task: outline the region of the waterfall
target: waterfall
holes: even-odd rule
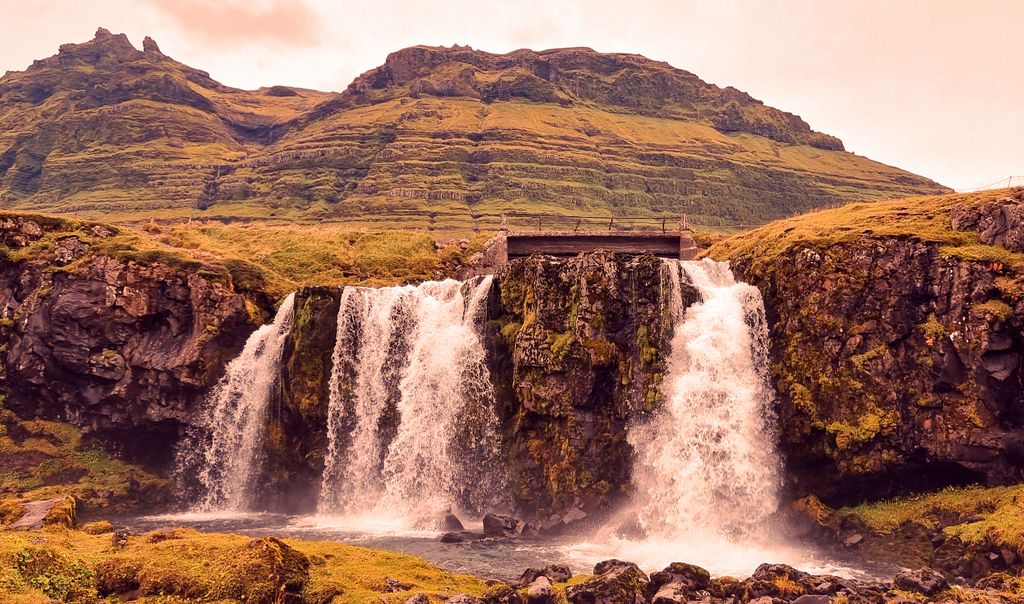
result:
[[[286,340],[291,331],[294,320],[294,292],[285,298],[272,322],[262,326],[249,336],[240,354],[227,365],[225,374],[207,398],[197,427],[188,435],[179,448],[177,473],[179,477],[196,482],[200,493],[196,511],[245,511],[249,509],[255,471],[260,460],[265,421]]]
[[[664,404],[654,417],[632,428],[627,438],[635,450],[634,481],[638,495],[640,525],[650,537],[698,542],[708,536],[742,542],[758,533],[778,506],[780,467],[774,443],[771,387],[767,384],[767,328],[760,292],[751,285],[736,282],[727,264],[706,260],[689,262],[664,261],[674,329],[662,391]],[[681,294],[684,279],[698,290],[702,300],[684,309]]]
[[[350,515],[372,512],[408,516],[434,514],[452,506],[474,510],[490,504],[504,491],[496,465],[499,443],[493,395],[479,328],[492,277],[466,282],[451,280],[388,288],[345,287],[341,300],[329,393],[328,442],[318,513]]]

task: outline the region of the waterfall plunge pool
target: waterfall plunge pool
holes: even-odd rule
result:
[[[687,562],[706,568],[714,576],[730,575],[741,579],[748,577],[761,563],[786,563],[806,573],[868,579],[887,579],[899,570],[889,565],[868,563],[858,559],[827,554],[810,547],[767,541],[760,545],[747,541],[737,543],[716,535],[695,534],[675,539],[662,538],[625,539],[600,530],[584,535],[569,535],[531,540],[490,539],[460,543],[443,543],[438,540],[443,531],[411,528],[411,523],[400,517],[366,514],[353,516],[291,515],[264,513],[187,512],[147,516],[131,516],[112,519],[115,525],[137,533],[173,526],[193,528],[202,531],[321,541],[335,541],[363,547],[393,551],[418,556],[448,571],[507,581],[515,580],[527,567],[540,567],[555,563],[568,565],[575,574],[590,574],[597,562],[613,558],[634,562],[648,573],[663,569],[672,562]],[[466,530],[482,532],[482,523],[465,522]]]

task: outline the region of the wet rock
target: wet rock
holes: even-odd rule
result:
[[[646,594],[649,584],[649,579],[635,564],[614,559],[601,562],[595,565],[593,577],[585,582],[569,587],[566,592],[567,600],[572,604],[642,604],[647,602]]]
[[[911,591],[930,596],[937,593],[948,586],[948,582],[942,573],[932,568],[925,567],[914,571],[908,571],[902,572],[896,575],[894,582],[896,586],[907,591]]]
[[[453,531],[442,534],[439,540],[443,543],[464,543],[462,542],[481,540],[487,538],[486,534],[469,531]]]
[[[843,541],[843,546],[849,549],[854,548],[858,546],[864,541],[864,537],[860,533],[856,533],[847,537]]]
[[[447,513],[442,520],[442,529],[448,532],[453,532],[464,531],[465,529],[463,524],[457,516],[451,513]]]
[[[484,534],[489,537],[504,537],[508,538],[527,537],[536,537],[538,532],[534,524],[525,522],[511,516],[489,513],[484,516],[483,521]]]
[[[561,564],[550,564],[541,569],[533,568],[529,568],[524,571],[516,583],[518,586],[526,586],[531,584],[539,577],[543,576],[548,578],[551,583],[567,582],[572,576],[572,573],[568,566]]]
[[[809,495],[801,499],[792,502],[788,507],[786,516],[794,530],[795,536],[809,536],[817,540],[834,542],[839,532],[839,522],[834,510],[826,505],[816,495]]]
[[[527,600],[529,604],[552,604],[555,600],[552,588],[551,583],[547,577],[542,575],[536,578],[529,586],[527,590]]]

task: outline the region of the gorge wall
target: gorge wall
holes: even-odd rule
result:
[[[176,265],[173,258],[131,258],[114,253],[120,236],[115,229],[101,225],[79,224],[35,216],[4,215],[0,220],[0,239],[6,248],[0,264],[0,340],[4,406],[22,417],[42,417],[69,421],[116,452],[155,468],[166,469],[182,427],[249,334],[263,319],[264,296],[243,295],[221,276],[205,272],[192,265]]]

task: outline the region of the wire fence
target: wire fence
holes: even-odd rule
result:
[[[1019,176],[1009,176],[1001,180],[978,187],[965,189],[961,190],[961,192],[971,192],[996,189],[1024,186],[1024,175]]]

